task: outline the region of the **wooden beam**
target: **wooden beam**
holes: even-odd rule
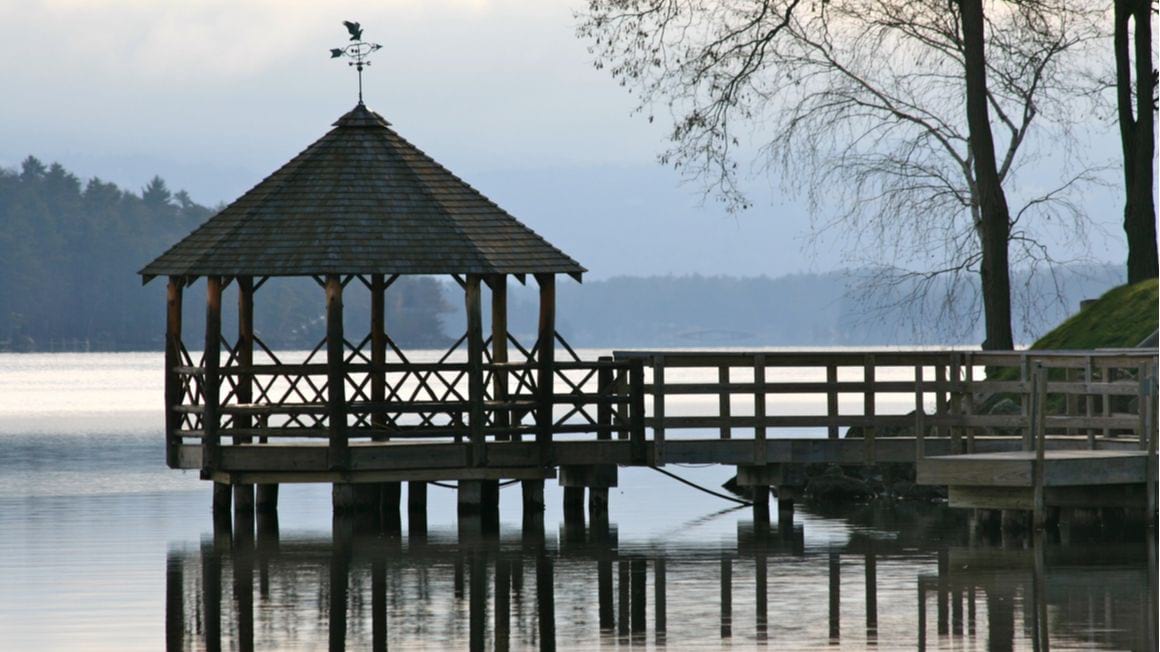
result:
[[[370,388],[372,402],[383,403],[386,399],[386,388],[385,375],[381,370],[386,362],[387,339],[385,317],[385,304],[386,282],[383,274],[372,274],[370,283],[371,303],[371,358],[373,370],[370,374]],[[387,424],[385,412],[376,409],[371,416],[372,428],[385,430]],[[387,441],[389,437],[385,432],[381,435],[376,435],[373,439],[377,441]]]
[[[253,402],[253,377],[249,372],[253,364],[254,331],[253,324],[253,278],[249,276],[242,276],[237,278],[238,284],[238,340],[236,354],[236,362],[241,372],[237,376],[236,398],[238,404],[248,405]],[[235,427],[245,429],[253,427],[253,420],[250,415],[240,414],[234,416]],[[250,443],[253,439],[248,436],[236,436],[232,437],[234,443]]]
[[[179,433],[183,416],[175,409],[182,401],[181,381],[175,369],[181,365],[183,281],[180,277],[172,276],[168,278],[167,291],[167,309],[164,383],[165,405],[166,460],[169,468],[178,468],[178,451],[181,441]]]
[[[765,464],[767,460],[765,419],[766,415],[766,358],[764,354],[759,354],[754,357],[754,383],[755,387],[754,402],[754,412],[756,424],[754,431],[754,442],[755,448],[754,463],[760,465]]]
[[[486,445],[484,431],[484,407],[485,395],[483,377],[483,350],[481,292],[481,278],[479,274],[467,274],[465,293],[467,332],[469,425],[471,448],[471,465],[476,466],[486,466]]]
[[[490,275],[488,282],[491,292],[491,360],[493,364],[505,364],[509,361],[508,350],[508,305],[507,276],[503,274]],[[493,373],[493,400],[502,402],[508,399],[508,372],[496,369]],[[506,409],[495,409],[493,413],[493,425],[501,428],[511,424],[511,411]],[[519,433],[508,436],[501,436],[500,439],[520,439]]]
[[[343,286],[340,275],[328,273],[325,284],[326,291],[327,353],[328,387],[327,402],[329,447],[328,465],[331,470],[340,470],[348,467],[347,414],[345,398],[345,359],[343,317]]]
[[[653,372],[653,426],[654,456],[653,465],[658,466],[664,466],[665,418],[665,366],[664,355],[658,355],[653,358],[652,364]]]
[[[214,470],[219,463],[220,445],[220,404],[220,356],[222,279],[218,276],[207,276],[207,301],[204,357],[203,394],[204,408],[202,416],[204,436],[203,441],[202,471],[203,477]]]
[[[538,391],[536,417],[537,428],[536,439],[540,449],[541,461],[545,464],[551,463],[552,457],[553,396],[555,369],[555,311],[556,295],[554,274],[535,274],[539,288],[539,306],[537,366],[537,385]]]

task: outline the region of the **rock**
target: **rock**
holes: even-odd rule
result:
[[[919,485],[907,480],[898,480],[891,487],[891,494],[895,499],[902,500],[931,501],[945,499],[947,495],[946,488],[941,486],[925,485]]]
[[[811,478],[806,486],[806,494],[817,500],[828,501],[859,500],[872,497],[874,493],[870,485],[866,481],[848,476],[837,465],[832,465],[824,473]]]

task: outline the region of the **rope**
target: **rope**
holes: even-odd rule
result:
[[[754,503],[745,501],[723,494],[713,491],[667,471],[661,469],[655,466],[648,466],[653,470],[672,478],[680,482],[703,492],[717,497],[726,500],[743,505],[749,506]]]

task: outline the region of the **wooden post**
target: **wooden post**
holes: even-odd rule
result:
[[[640,638],[645,635],[646,627],[646,620],[647,594],[646,590],[647,572],[647,559],[632,559],[630,568],[631,584],[631,624],[630,628],[634,638]]]
[[[946,416],[948,404],[946,392],[947,382],[947,367],[941,362],[935,364],[935,382],[936,386],[935,397],[935,413],[937,420],[936,433],[940,438],[944,438],[948,435],[947,428],[941,419]]]
[[[486,464],[486,456],[484,428],[484,414],[483,349],[481,300],[481,278],[479,274],[468,274],[465,289],[465,296],[467,321],[468,388],[471,461],[472,466],[482,466]]]
[[[343,286],[340,276],[336,274],[327,274],[326,279],[326,306],[327,340],[329,468],[333,470],[342,470],[348,467],[348,449],[347,414],[345,398],[345,356],[343,318]]]
[[[1147,406],[1149,398],[1148,383],[1148,371],[1149,367],[1145,365],[1139,365],[1137,372],[1138,383],[1137,386],[1137,425],[1136,427],[1139,450],[1147,450],[1149,445],[1149,436],[1147,420]]]
[[[962,405],[961,394],[959,390],[961,377],[960,355],[952,352],[951,356],[948,392],[950,414],[956,417],[960,414]],[[961,425],[951,425],[949,429],[951,450],[955,454],[962,454],[961,433]],[[959,423],[960,419],[955,419],[955,424]]]
[[[644,383],[643,360],[639,358],[631,359],[629,378],[630,406],[630,458],[634,464],[646,464],[646,447],[644,427],[644,395],[643,391]]]
[[[1144,393],[1139,398],[1139,409],[1145,413],[1145,429],[1147,433],[1146,479],[1146,520],[1151,526],[1156,527],[1158,512],[1158,480],[1157,439],[1158,435],[1157,420],[1157,364],[1150,365]],[[1154,556],[1156,545],[1151,545],[1152,552]]]
[[[541,463],[550,464],[553,458],[552,441],[555,366],[554,362],[555,342],[555,275],[550,273],[535,275],[539,288],[539,308],[537,366],[537,386],[538,390],[536,418],[537,428],[536,439],[540,452]]]
[[[975,399],[974,384],[974,373],[973,354],[965,353],[965,382],[966,388],[964,406],[964,413],[969,419],[974,413],[974,403]],[[966,426],[966,451],[969,455],[975,452],[975,428],[972,426]]]
[[[489,285],[491,292],[491,360],[494,365],[504,365],[509,361],[508,350],[508,336],[507,275],[497,274],[489,277]],[[509,370],[496,367],[493,370],[493,400],[500,404],[509,400]],[[511,426],[511,410],[497,406],[493,411],[493,425],[499,427]],[[502,440],[519,440],[521,435],[513,434],[497,437]]]
[[[755,421],[754,440],[754,464],[759,466],[767,464],[768,458],[766,439],[767,435],[765,422],[766,412],[766,388],[765,377],[766,367],[764,354],[756,354],[754,360],[754,383],[755,387],[754,402],[754,417]]]
[[[387,345],[386,340],[386,317],[385,302],[386,282],[383,274],[372,274],[370,283],[371,305],[370,325],[371,345],[371,360],[370,383],[371,401],[374,405],[370,420],[372,428],[376,433],[371,439],[375,441],[385,441],[390,438],[385,432],[387,420],[385,411],[382,406],[386,400],[386,385],[385,370]]]
[[[723,387],[719,390],[719,415],[722,421],[720,429],[720,439],[731,439],[731,428],[729,424],[731,412],[731,393],[727,388]],[[730,369],[728,365],[721,365],[718,369],[718,383],[723,386],[730,382]]]
[[[238,291],[238,340],[235,354],[237,371],[235,380],[236,384],[235,395],[237,405],[250,405],[253,401],[253,377],[252,372],[254,339],[253,316],[253,278],[249,276],[240,276],[236,278]],[[254,494],[254,484],[235,484],[233,488],[235,514],[253,511],[255,499]],[[253,416],[238,413],[234,418],[234,429],[249,429],[253,427]],[[232,437],[233,444],[249,444],[254,440],[250,435],[236,435]]]
[[[164,369],[166,457],[168,468],[178,468],[178,457],[181,440],[180,432],[182,420],[176,408],[181,404],[183,396],[180,377],[175,369],[181,365],[183,282],[181,277],[172,276],[168,278],[167,291],[167,323]]]
[[[876,362],[874,354],[869,354],[865,357],[863,379],[865,385],[863,413],[867,420],[863,426],[863,431],[865,451],[865,464],[870,465],[876,464],[876,428],[872,425],[876,414],[876,392],[875,388],[876,368]]]
[[[617,395],[614,387],[613,370],[611,365],[614,359],[610,356],[602,356],[597,359],[600,366],[597,372],[597,395],[599,402],[597,409],[597,440],[610,440],[612,436],[612,418],[613,406],[611,402]]]
[[[1084,416],[1090,419],[1095,414],[1094,403],[1094,397],[1090,392],[1094,379],[1092,356],[1088,355],[1085,360],[1084,375],[1085,384],[1089,386],[1085,392],[1085,399]],[[1096,429],[1090,427],[1086,429],[1087,441],[1087,446],[1089,450],[1095,450],[1095,437]]]
[[[1048,376],[1047,369],[1040,364],[1036,364],[1032,381],[1032,434],[1035,444],[1035,461],[1033,469],[1034,478],[1033,497],[1033,525],[1036,530],[1044,529],[1046,522],[1046,509],[1044,497],[1045,489],[1044,485],[1045,475],[1044,461],[1045,457],[1046,409]]]
[[[664,388],[665,380],[665,364],[663,355],[655,355],[653,359],[653,406],[654,466],[663,466],[665,431],[665,392]]]
[[[1033,437],[1031,425],[1031,407],[1032,396],[1030,358],[1026,355],[1021,356],[1020,373],[1020,379],[1024,384],[1021,401],[1021,410],[1024,425],[1022,441],[1022,451],[1033,451]]]
[[[207,276],[207,303],[205,337],[203,387],[203,443],[202,472],[203,478],[220,466],[220,415],[219,411],[220,383],[221,298],[222,290],[222,278],[217,276]]]
[[[838,417],[839,411],[839,407],[838,394],[836,389],[836,385],[838,381],[838,370],[836,365],[831,364],[826,366],[827,396],[827,417],[830,422],[827,428],[828,438],[836,440],[839,436],[839,426],[833,421]]]
[[[925,457],[925,435],[924,400],[923,369],[923,365],[915,365],[915,422],[916,464]]]

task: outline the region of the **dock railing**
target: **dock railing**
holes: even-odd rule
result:
[[[552,362],[552,392],[543,391],[538,381],[543,371],[533,349],[510,361],[485,360],[479,369],[452,360],[371,362],[351,347],[337,377],[331,364],[316,361],[317,349],[302,360],[284,361],[263,347],[261,360],[241,362],[227,350],[214,366],[193,359],[183,348],[168,395],[167,440],[172,465],[182,444],[201,444],[203,464],[211,465],[224,436],[235,445],[289,439],[325,439],[339,460],[348,443],[412,438],[470,443],[473,464],[486,464],[487,444],[532,436],[541,445],[544,464],[552,464],[554,440],[577,437],[629,440],[632,464],[666,463],[666,441],[675,438],[752,439],[751,465],[766,464],[769,440],[783,437],[862,440],[864,464],[879,460],[879,438],[912,438],[920,459],[930,438],[939,440],[938,451],[971,453],[983,439],[1019,439],[1024,450],[1032,450],[1033,367],[1043,365],[1047,379],[1043,424],[1045,436],[1069,438],[1074,446],[1155,446],[1157,351],[991,352],[956,350],[885,351],[618,351],[595,360],[584,360],[565,345]],[[342,402],[336,408],[330,380],[342,378]],[[213,408],[206,410],[206,394],[218,397]]]
[[[930,351],[616,351],[617,360],[641,360],[649,373],[642,391],[652,402],[644,424],[651,429],[656,463],[663,464],[665,441],[673,432],[714,431],[721,440],[748,436],[754,440],[754,463],[762,465],[770,430],[793,430],[793,434],[837,439],[842,436],[863,438],[866,463],[876,461],[878,437],[914,437],[917,458],[923,457],[927,437],[944,439],[952,452],[974,453],[978,437],[1021,438],[1024,450],[1031,450],[1032,368],[1038,364],[1049,370],[1043,432],[1055,436],[1082,438],[1086,446],[1121,445],[1133,437],[1145,449],[1156,428],[1149,401],[1140,399],[1155,385],[1156,351],[1037,351],[991,352],[952,350]],[[704,398],[696,414],[673,414],[668,400],[675,396]],[[770,409],[770,397],[792,399],[794,409]]]

